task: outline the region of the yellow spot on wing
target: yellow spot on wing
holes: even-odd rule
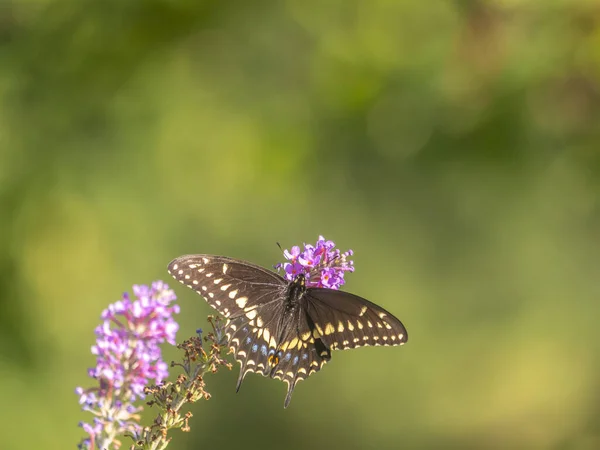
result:
[[[299,338],[295,337],[289,342],[289,348],[294,348],[298,343],[298,339]]]
[[[366,306],[362,306],[360,311],[359,316],[363,316],[367,310],[368,308]]]
[[[246,317],[251,320],[252,320],[256,317],[257,313],[257,311],[255,310],[251,310],[246,313]]]
[[[350,320],[347,321],[348,329],[351,331],[355,330],[354,329],[354,327]]]
[[[222,270],[224,275],[226,273],[228,269],[228,265],[227,264],[223,264],[223,268]]]
[[[335,332],[335,328],[334,327],[331,323],[327,323],[327,324],[325,327],[325,335],[327,335],[331,334]]]
[[[263,339],[268,343],[269,343],[270,333],[268,329],[264,329],[263,334]]]
[[[229,291],[229,295],[228,293],[230,299],[234,299],[238,292],[237,288],[236,290],[234,290],[230,292]]]
[[[244,308],[247,302],[248,298],[244,296],[243,296],[241,297],[240,297],[235,300],[237,305],[241,308]]]

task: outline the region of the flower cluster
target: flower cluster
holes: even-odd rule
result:
[[[289,262],[280,263],[273,266],[278,270],[283,269],[285,278],[290,281],[294,280],[299,274],[304,274],[306,278],[306,285],[309,287],[319,287],[333,289],[338,289],[345,283],[344,274],[347,271],[354,271],[353,261],[347,259],[353,254],[352,249],[343,253],[338,249],[334,249],[335,245],[333,241],[326,240],[320,235],[315,245],[305,244],[303,251],[297,246],[292,247],[290,251],[284,250],[284,256]]]
[[[80,443],[79,449],[107,449],[118,448],[120,444],[115,437],[126,432],[136,435],[140,430],[138,413],[140,409],[134,406],[133,402],[144,397],[144,388],[151,382],[160,383],[168,376],[167,365],[162,359],[159,344],[166,342],[174,345],[178,325],[173,318],[173,314],[179,313],[179,306],[171,304],[177,299],[174,293],[163,281],[156,281],[151,286],[139,285],[133,286],[133,301],[126,292],[122,299],[110,305],[101,315],[103,323],[95,329],[96,343],[92,348],[92,352],[97,358],[96,367],[89,369],[88,374],[98,382],[97,386],[89,389],[77,388],[76,392],[79,396],[82,409],[90,412],[95,416],[92,424],[84,423],[80,424],[89,436]]]

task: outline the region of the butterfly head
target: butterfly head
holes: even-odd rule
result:
[[[294,283],[297,284],[302,287],[306,287],[306,278],[305,274],[301,273],[299,274],[298,274],[294,280]]]

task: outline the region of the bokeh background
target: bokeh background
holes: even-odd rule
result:
[[[205,325],[210,308],[191,291],[169,279],[165,267],[174,256],[194,252],[225,254],[269,266],[282,259],[276,241],[287,247],[315,240],[320,233],[355,252],[356,269],[344,287],[393,311],[405,322],[411,339],[403,348],[372,348],[336,353],[323,371],[297,387],[290,409],[282,410],[285,384],[250,374],[239,394],[235,394],[236,369],[206,379],[213,399],[193,406],[192,433],[176,432],[170,448],[325,449],[600,449],[600,90],[600,4],[595,0],[346,0],[342,1],[62,0],[0,0],[0,352],[2,449],[73,448],[84,434],[76,424],[91,417],[79,411],[74,386],[90,384],[85,369],[95,364],[89,351],[101,310],[133,285],[163,278],[175,288],[182,309],[180,341]]]

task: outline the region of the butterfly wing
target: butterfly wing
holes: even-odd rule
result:
[[[284,407],[289,405],[294,388],[298,382],[307,378],[321,369],[325,363],[331,359],[330,349],[345,349],[371,345],[403,345],[407,340],[407,332],[402,323],[388,311],[358,296],[343,291],[319,288],[309,288],[304,295],[298,314],[294,321],[296,327],[286,327],[287,333],[276,353],[279,358],[279,362],[270,375],[285,382],[288,386]]]
[[[224,330],[230,348],[241,367],[237,385],[238,391],[246,374],[253,371],[267,377],[272,376],[273,365],[269,360],[276,352],[277,345],[276,336],[280,335],[281,319],[283,312],[283,302],[288,282],[275,273],[253,264],[227,257],[201,254],[178,257],[169,264],[168,271],[174,278],[202,295],[213,308],[228,319]]]
[[[227,318],[234,318],[247,313],[260,306],[279,300],[287,285],[287,281],[275,273],[253,264],[228,257],[201,254],[182,256],[173,260],[168,266],[169,273],[178,281],[196,291],[206,299],[210,306]],[[262,319],[270,319],[269,316]]]
[[[396,317],[381,307],[361,297],[343,291],[319,288],[309,288],[305,295],[307,302],[307,312],[310,318],[314,323],[322,341],[331,349],[346,349],[367,346],[393,346],[405,344],[408,338],[406,329]]]

